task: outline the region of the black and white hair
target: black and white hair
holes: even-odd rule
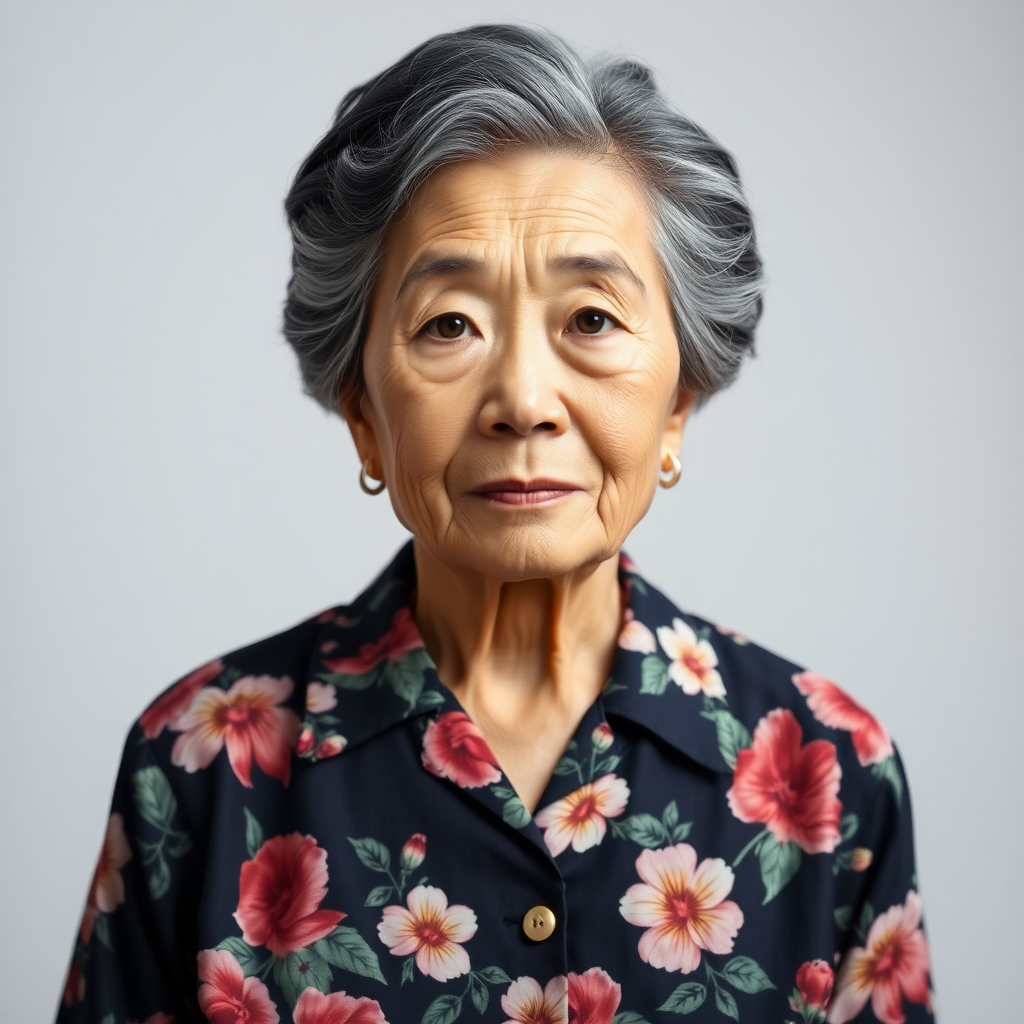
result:
[[[293,241],[292,274],[284,307],[283,332],[297,354],[307,392],[330,411],[338,412],[340,393],[361,381],[361,350],[366,331],[369,300],[381,262],[385,230],[427,175],[438,167],[458,160],[492,156],[513,145],[583,154],[615,153],[637,178],[652,208],[652,242],[668,285],[681,357],[681,383],[704,399],[733,381],[744,354],[752,350],[754,330],[761,311],[761,267],[752,221],[731,156],[700,127],[672,107],[656,86],[651,69],[634,59],[612,54],[589,57],[553,33],[534,28],[487,24],[433,37],[342,99],[331,128],[304,161],[284,202]]]

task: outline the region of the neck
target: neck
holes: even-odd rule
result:
[[[415,619],[443,683],[452,690],[492,743],[518,745],[517,736],[538,728],[547,733],[547,722],[560,733],[570,733],[602,688],[611,664],[621,622],[621,600],[617,574],[618,555],[556,577],[510,582],[488,578],[465,568],[442,563],[417,543],[415,547],[417,578]]]

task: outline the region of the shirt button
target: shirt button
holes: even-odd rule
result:
[[[550,937],[555,928],[556,920],[552,911],[544,906],[535,906],[528,911],[523,920],[523,930],[527,937],[536,942],[543,941]]]

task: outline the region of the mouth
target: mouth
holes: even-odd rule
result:
[[[471,493],[500,504],[515,506],[535,506],[553,502],[578,492],[580,488],[568,482],[544,478],[526,481],[509,478],[490,482],[474,489]]]

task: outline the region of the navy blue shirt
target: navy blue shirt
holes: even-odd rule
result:
[[[166,1024],[209,1019],[217,1024],[452,1024],[456,1021],[528,1024],[636,1024],[687,1020],[764,1022],[931,1021],[930,973],[915,872],[909,799],[900,760],[883,725],[835,684],[675,607],[621,557],[624,622],[610,678],[582,721],[531,817],[478,730],[438,677],[411,615],[415,570],[411,543],[359,598],[275,636],[213,661],[180,680],[150,706],[128,736],[105,841],[82,919],[58,1022]]]

